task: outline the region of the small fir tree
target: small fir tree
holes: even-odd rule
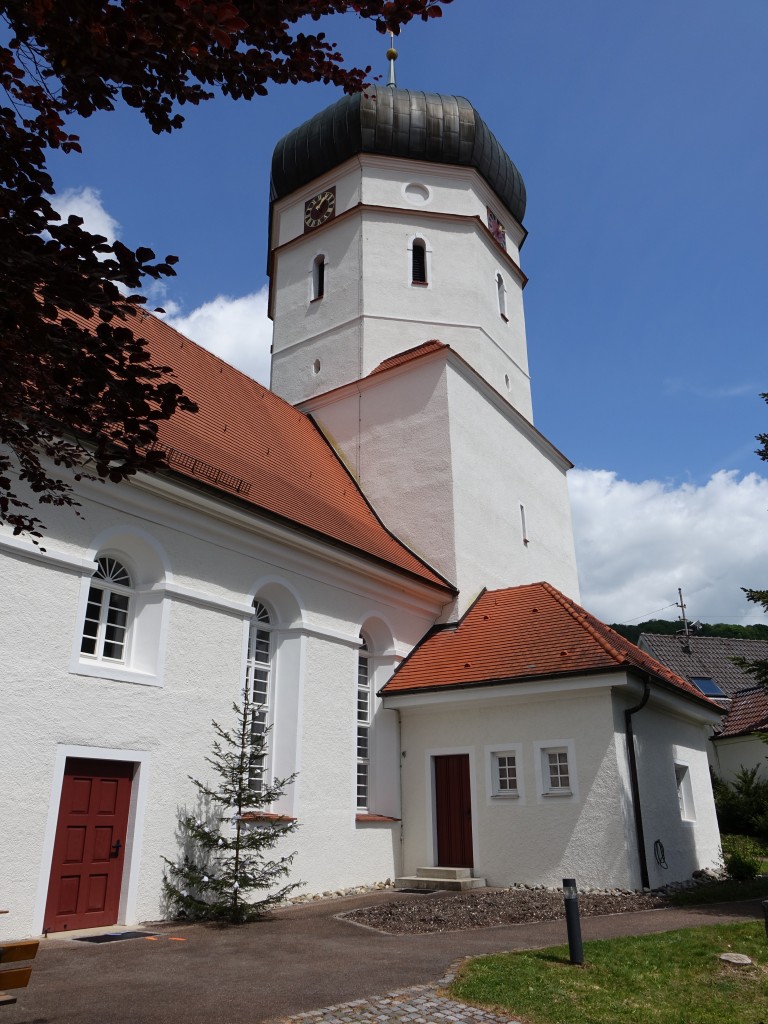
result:
[[[247,685],[243,692],[241,705],[232,703],[237,725],[230,731],[212,721],[215,736],[211,756],[205,758],[220,780],[215,788],[189,776],[200,795],[201,814],[182,814],[180,821],[184,852],[179,863],[164,857],[166,868],[163,884],[166,897],[176,915],[192,920],[212,920],[237,924],[258,918],[272,905],[283,900],[302,883],[297,882],[279,885],[288,875],[295,853],[272,859],[269,854],[283,836],[296,830],[297,822],[287,819],[258,819],[296,778],[276,779],[269,785],[265,778],[267,731],[259,727],[260,707],[252,702]]]

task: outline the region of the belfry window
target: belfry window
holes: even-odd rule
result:
[[[270,711],[272,699],[272,647],[271,620],[269,612],[265,606],[258,601],[254,601],[252,619],[249,632],[245,685],[249,693],[254,706],[251,719],[251,744],[263,744],[269,725]],[[266,754],[258,758],[251,767],[249,782],[249,789],[259,794],[266,788],[268,770]]]
[[[426,245],[423,240],[417,239],[412,243],[412,283],[417,284],[427,284],[427,260]]]
[[[506,298],[506,287],[501,273],[496,273],[496,279],[497,297],[499,313],[504,321],[508,321]]]
[[[356,804],[359,811],[367,811],[369,804],[370,774],[370,733],[372,705],[370,661],[370,649],[366,638],[361,634],[358,655],[357,686],[357,739],[356,743],[357,765],[357,789]]]
[[[97,559],[97,568],[89,589],[80,650],[81,656],[99,661],[123,663],[126,657],[132,584],[130,574],[123,564],[113,557],[104,556]]]
[[[316,256],[313,262],[312,273],[312,302],[323,298],[325,293],[325,272],[326,264],[324,255],[321,254]]]

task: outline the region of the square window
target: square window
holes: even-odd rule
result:
[[[518,770],[518,753],[514,750],[504,750],[491,752],[491,794],[495,797],[519,797]]]
[[[544,796],[572,796],[571,779],[571,770],[568,747],[542,747],[541,752],[541,771],[542,791]]]

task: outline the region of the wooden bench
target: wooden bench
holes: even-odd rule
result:
[[[28,985],[32,970],[32,966],[14,967],[6,967],[7,964],[16,964],[35,959],[39,946],[39,940],[29,940],[9,943],[0,943],[0,1005],[16,1003],[17,998],[3,990],[23,988]]]

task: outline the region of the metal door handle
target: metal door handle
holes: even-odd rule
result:
[[[120,850],[122,845],[120,839],[117,839],[115,843],[112,846],[110,853],[110,858],[118,858]]]

